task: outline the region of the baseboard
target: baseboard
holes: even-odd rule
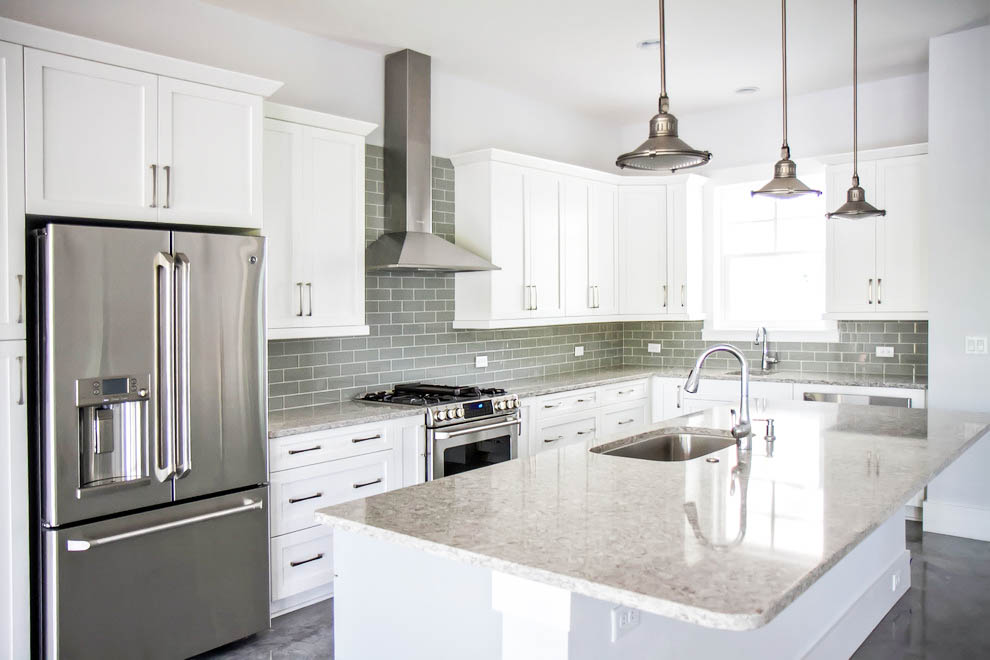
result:
[[[990,508],[979,507],[956,504],[928,499],[923,504],[923,531],[985,541],[990,541]]]
[[[333,585],[331,583],[271,603],[270,608],[270,615],[272,618],[286,614],[333,597]]]

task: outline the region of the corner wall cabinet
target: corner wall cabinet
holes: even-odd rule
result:
[[[5,42],[0,42],[0,340],[26,339],[26,311],[27,301],[25,259],[25,234],[23,164],[23,102],[22,47]]]
[[[502,270],[455,274],[455,328],[494,328],[602,321],[684,319],[701,317],[702,220],[702,177],[687,175],[671,177],[625,177],[494,149],[490,149],[454,156],[456,201],[456,243],[487,258]]]
[[[928,307],[928,259],[927,154],[922,152],[890,157],[878,157],[868,152],[861,156],[859,171],[861,184],[867,192],[867,200],[887,212],[886,216],[859,220],[829,219],[827,231],[827,318],[856,319],[926,319]],[[829,210],[844,202],[852,171],[851,163],[839,163],[828,166],[826,190]],[[907,152],[925,149],[921,146],[899,149]]]
[[[369,334],[365,320],[365,277],[364,254],[365,228],[365,137],[376,125],[275,104],[266,104],[264,139],[264,233],[268,238],[268,326],[270,339],[282,339]]]

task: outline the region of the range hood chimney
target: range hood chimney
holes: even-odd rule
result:
[[[431,77],[429,56],[407,49],[387,55],[385,59],[384,136],[384,175],[386,222],[386,233],[369,246],[366,253],[366,271],[403,270],[449,272],[497,270],[496,266],[475,254],[432,234],[432,167],[430,129]]]

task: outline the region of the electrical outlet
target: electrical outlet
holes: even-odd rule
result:
[[[894,357],[894,347],[890,346],[877,346],[875,350],[877,358],[878,357],[890,358]]]
[[[988,350],[988,341],[986,336],[965,336],[965,354],[987,354]]]
[[[648,343],[647,348],[648,353],[661,353],[661,343]]]
[[[484,355],[480,355],[475,357],[475,364],[476,368],[484,368],[488,366],[488,356]]]
[[[576,357],[580,357],[584,355],[584,346],[575,346],[574,351],[574,356]]]
[[[611,611],[611,641],[614,643],[621,637],[639,625],[640,621],[640,611],[636,609],[630,608],[623,606],[616,606]]]
[[[892,574],[891,586],[892,592],[896,592],[900,584],[900,576],[897,572]]]

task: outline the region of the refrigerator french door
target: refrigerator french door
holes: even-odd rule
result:
[[[49,657],[96,658],[119,657],[176,658],[198,653],[268,627],[267,448],[264,387],[265,239],[253,236],[52,224],[36,233],[38,301],[39,464],[42,628],[44,652]]]

